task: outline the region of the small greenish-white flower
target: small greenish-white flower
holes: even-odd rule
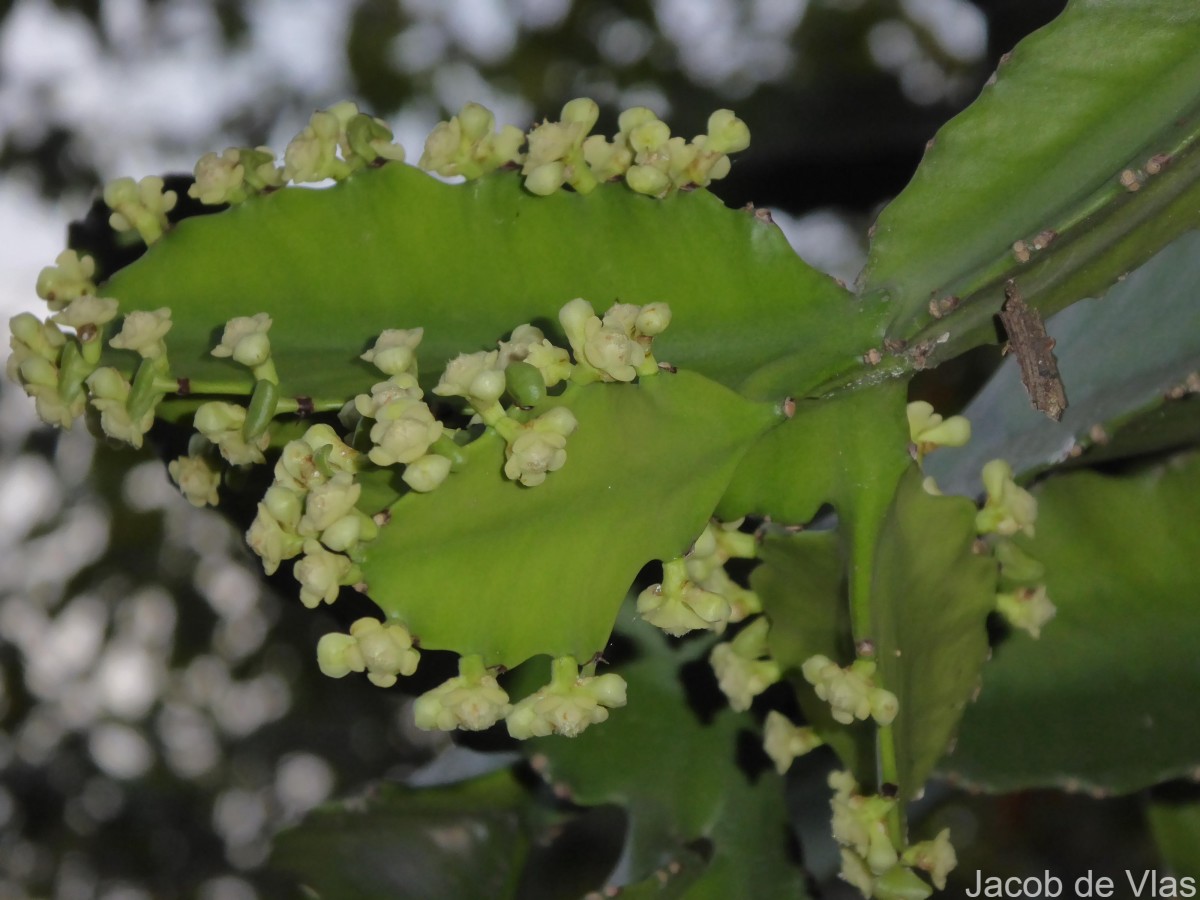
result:
[[[443,424],[434,417],[427,404],[422,401],[405,399],[391,402],[376,412],[379,418],[370,430],[370,437],[374,445],[368,453],[369,459],[378,466],[413,463],[428,453],[429,447],[441,437],[444,429]]]
[[[250,194],[280,187],[283,183],[282,171],[275,163],[275,153],[268,147],[261,146],[256,148],[228,148],[219,155],[212,152],[204,154],[197,163],[194,170],[195,181],[189,188],[188,195],[206,205],[236,204],[244,201]]]
[[[385,374],[391,376],[409,375],[414,377],[417,372],[416,350],[423,337],[423,328],[418,327],[413,329],[389,329],[382,332],[371,349],[362,354],[360,358],[374,365]]]
[[[739,531],[744,519],[738,519],[725,524],[711,519],[686,556],[688,577],[701,584],[719,572],[723,574],[723,566],[731,558],[755,558],[759,550],[754,535]]]
[[[393,686],[399,676],[410,676],[416,671],[420,656],[419,651],[414,648],[412,636],[404,626],[397,622],[381,622],[370,617],[358,619],[350,626],[350,636],[356,640],[358,654],[367,672],[369,680],[377,686],[385,688]]]
[[[131,388],[130,383],[114,368],[104,367],[96,370],[85,380],[92,393],[92,404],[101,414],[100,426],[105,435],[129,444],[136,448],[141,448],[145,434],[153,424],[154,414],[152,408],[135,421],[127,410],[127,402]]]
[[[165,191],[162,177],[148,176],[136,182],[130,178],[119,178],[106,184],[103,193],[103,199],[113,212],[109,219],[110,227],[119,232],[136,230],[147,244],[152,244],[160,238],[169,225],[168,214],[175,207],[178,198],[174,191]]]
[[[36,291],[39,297],[45,300],[52,311],[62,310],[73,300],[82,296],[95,294],[96,286],[93,280],[95,273],[95,260],[89,255],[80,256],[76,251],[68,249],[61,252],[56,258],[54,266],[44,267],[39,273],[36,284]]]
[[[171,461],[168,465],[169,476],[178,487],[188,502],[197,507],[214,506],[218,505],[219,495],[218,490],[221,478],[219,469],[213,466],[207,457],[186,455]]]
[[[417,698],[413,706],[415,724],[420,729],[448,731],[458,729],[477,731],[487,729],[505,717],[512,708],[507,694],[499,685],[495,677],[487,672],[480,656],[463,656],[459,663],[459,674]]]
[[[407,465],[401,477],[404,482],[414,491],[421,493],[431,492],[441,485],[449,475],[452,465],[451,460],[438,454],[426,454]]]
[[[422,399],[423,393],[414,375],[403,373],[373,385],[370,394],[358,394],[353,401],[355,411],[361,416],[368,418],[388,418],[390,414],[380,412],[393,404],[403,404],[398,407],[401,414],[409,401],[417,401]]]
[[[747,125],[729,109],[721,109],[714,112],[708,119],[706,134],[694,138],[690,145],[686,145],[681,141],[671,147],[671,170],[672,180],[678,188],[690,184],[702,187],[707,186],[711,181],[725,177],[731,169],[728,154],[746,149],[750,142],[750,134]]]
[[[219,448],[221,454],[230,464],[239,466],[265,462],[263,452],[269,444],[269,433],[265,432],[249,443],[244,439],[242,429],[246,416],[246,409],[236,404],[220,401],[211,401],[200,406],[195,413],[193,423],[198,432]]]
[[[492,112],[479,104],[468,103],[452,118],[435,126],[428,138],[418,166],[446,177],[462,176],[468,179],[475,179],[502,166],[521,162],[520,148],[525,139],[524,133],[513,125],[504,126],[499,133],[494,133],[495,121]]]
[[[864,859],[852,850],[843,847],[840,850],[841,866],[839,877],[858,890],[866,898],[874,897],[875,878],[868,868]]]
[[[341,439],[330,425],[322,423],[310,427],[300,439],[288,442],[284,447],[274,469],[274,478],[276,483],[304,493],[314,485],[323,482],[338,472],[357,472],[360,454]]]
[[[338,157],[337,153],[342,136],[344,124],[337,111],[332,109],[313,112],[309,122],[287,146],[284,155],[283,179],[296,183],[319,182],[329,178],[339,179],[348,176],[352,169],[351,165]]]
[[[507,458],[504,469],[505,476],[526,486],[535,486],[544,482],[548,473],[559,470],[566,462],[566,438],[558,434],[548,434],[531,431],[523,431],[506,448]]]
[[[341,143],[344,156],[353,164],[378,164],[382,161],[404,162],[405,156],[404,148],[394,141],[394,134],[384,121],[364,113],[355,113],[344,125]]]
[[[950,829],[946,828],[939,832],[933,840],[920,842],[907,848],[902,855],[901,862],[905,865],[925,871],[929,874],[934,885],[939,890],[945,890],[947,876],[957,865],[957,854],[950,842]]]
[[[337,599],[342,584],[350,583],[355,567],[347,556],[329,551],[315,539],[307,539],[303,545],[303,556],[294,568],[294,574],[301,586],[300,599],[304,606],[311,609],[322,603],[331,604]]]
[[[976,516],[976,528],[982,534],[993,533],[1008,537],[1020,531],[1032,538],[1037,514],[1037,501],[1030,493],[1015,483],[1011,467],[1006,461],[999,459],[988,462],[983,468],[982,476],[987,495],[985,504]]]
[[[62,349],[66,342],[66,335],[51,321],[43,322],[32,314],[25,312],[13,317],[9,320],[12,356],[18,358],[16,363],[8,362],[13,369],[30,356],[37,356],[56,364]],[[16,378],[10,368],[9,377]]]
[[[626,685],[621,676],[611,673],[600,676],[581,675],[576,661],[570,657],[560,657],[553,661],[551,682],[516,704],[506,718],[509,734],[519,740],[556,734],[574,738],[592,725],[601,723],[609,717],[608,709],[626,705]]]
[[[449,362],[433,392],[441,396],[456,396],[465,398],[473,409],[487,420],[487,415],[493,412],[502,416],[498,401],[506,389],[506,382],[503,372],[497,367],[499,352],[494,350],[459,355]]]
[[[302,514],[303,498],[300,493],[277,484],[271,486],[257,508],[257,514],[246,534],[246,539],[249,546],[261,559],[265,573],[269,575],[277,571],[282,561],[294,558],[302,552],[305,538],[298,534],[298,524]]]
[[[801,669],[804,678],[812,685],[818,697],[831,705],[833,719],[844,724],[872,717],[881,725],[889,725],[898,711],[898,701],[892,693],[875,685],[874,676],[876,665],[872,660],[857,659],[850,667],[843,668],[822,655],[816,655],[803,662]]]
[[[603,380],[629,382],[637,376],[639,367],[646,361],[646,349],[617,323],[606,325],[596,316],[592,305],[580,297],[569,302],[560,310],[559,318],[570,343],[577,364],[585,366]]]
[[[782,775],[788,770],[795,759],[810,752],[825,743],[811,727],[794,725],[787,717],[778,711],[772,710],[767,715],[764,725],[764,750],[772,760],[778,773]]]
[[[269,359],[271,351],[269,338],[267,334],[272,324],[272,319],[267,313],[262,312],[250,317],[235,317],[227,322],[220,343],[211,352],[212,356],[219,358],[229,358],[251,369],[261,366]]]
[[[214,152],[205,153],[198,161],[194,169],[194,183],[188,188],[188,195],[206,205],[216,205],[241,202],[247,195],[244,187],[245,175],[245,168],[241,160],[241,151],[236,148],[228,148],[219,155]]]
[[[634,324],[634,333],[651,338],[663,333],[670,324],[672,315],[668,304],[661,302],[654,302],[641,307]]]
[[[128,313],[124,318],[121,329],[109,342],[112,348],[134,351],[147,359],[160,359],[166,356],[166,345],[163,339],[172,327],[171,311],[167,306],[153,311],[138,310]]]
[[[662,583],[653,585],[642,591],[637,600],[637,611],[644,620],[673,636],[680,636],[694,630],[709,630],[719,633],[727,624],[732,611],[728,602],[720,595],[707,591],[687,578],[685,560],[681,558],[664,562],[664,578]]]
[[[528,137],[528,148],[522,170],[526,188],[535,194],[544,196],[554,193],[566,183],[580,193],[590,193],[598,183],[588,165],[582,147],[599,114],[599,108],[595,102],[587,98],[578,98],[567,103],[562,109],[559,123],[544,122],[531,131]]]
[[[749,709],[754,698],[782,678],[782,671],[778,663],[768,657],[769,651],[766,638],[770,627],[766,617],[759,617],[747,626],[731,641],[718,643],[710,653],[710,663],[718,679],[719,686],[736,712]]]
[[[304,514],[298,524],[298,532],[307,537],[318,535],[332,527],[338,522],[351,514],[361,494],[362,486],[356,483],[352,474],[344,472],[338,472],[330,479],[320,484],[314,485],[307,494]]]
[[[535,325],[523,324],[512,331],[509,341],[499,341],[499,354],[496,367],[504,370],[510,363],[525,362],[537,368],[541,374],[546,387],[552,387],[569,378],[572,370],[569,353],[565,349],[553,345]]]
[[[907,405],[907,416],[910,432],[910,439],[916,447],[919,458],[940,446],[959,447],[965,446],[970,441],[971,429],[969,420],[962,416],[954,416],[945,419],[934,411],[933,406],[925,401],[915,401]]]
[[[526,486],[535,486],[544,482],[548,473],[562,468],[566,460],[566,439],[577,429],[578,421],[568,408],[559,406],[524,425],[514,439],[506,445],[505,476]]]
[[[317,646],[317,658],[320,671],[329,678],[341,678],[352,672],[363,672],[367,667],[357,640],[352,634],[333,632],[323,635],[319,640]]]
[[[998,593],[996,603],[997,610],[1014,627],[1027,632],[1035,639],[1039,638],[1041,629],[1056,616],[1057,609],[1047,595],[1045,584],[1034,587],[1023,587],[1011,592]]]
[[[101,326],[113,320],[118,312],[118,301],[114,299],[102,298],[91,295],[82,295],[72,300],[65,308],[51,319],[60,326],[73,328],[82,335],[95,332]]]
[[[872,874],[878,876],[895,866],[899,860],[899,855],[888,834],[887,820],[897,801],[879,796],[862,796],[851,779],[846,781],[847,773],[837,773],[839,777],[830,776],[830,786],[835,789],[831,800],[833,837],[842,847],[849,848],[863,860]]]

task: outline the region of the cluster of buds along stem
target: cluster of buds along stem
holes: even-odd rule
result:
[[[246,535],[247,543],[260,557],[267,575],[275,572],[283,561],[301,556],[293,572],[301,587],[300,600],[309,608],[336,600],[340,587],[361,580],[356,560],[362,546],[377,537],[378,524],[356,507],[362,488],[354,479],[360,454],[344,443],[329,424],[311,425],[302,438],[286,443],[275,466],[274,480],[258,506],[256,517]]]
[[[1013,627],[1026,632],[1036,640],[1044,627],[1058,612],[1047,594],[1044,566],[1013,540],[1020,536],[1033,537],[1037,513],[1037,501],[1029,492],[1015,483],[1011,467],[1004,460],[993,460],[985,465],[983,471],[986,499],[976,518],[976,529],[990,542],[999,567],[995,610]]]
[[[905,847],[895,827],[898,799],[873,795],[863,795],[850,772],[834,771],[829,777],[829,785],[834,791],[831,799],[833,836],[841,851],[841,877],[862,892],[865,897],[883,900],[921,900],[932,895],[934,887],[944,891],[947,876],[957,864],[956,854],[949,840],[949,830],[945,829],[934,839]],[[933,884],[933,888],[914,871],[918,869],[928,874]]]
[[[434,127],[418,165],[441,175],[477,178],[501,167],[520,167],[526,189],[535,195],[548,196],[567,186],[581,194],[589,194],[602,182],[623,180],[633,191],[662,199],[677,190],[704,187],[730,173],[729,155],[749,147],[749,129],[729,109],[718,110],[709,117],[706,133],[688,140],[671,136],[669,127],[645,106],[627,109],[618,117],[618,133],[611,139],[590,133],[599,118],[599,106],[589,98],[576,98],[563,105],[558,121],[542,121],[525,135],[510,125],[496,133],[494,115],[481,105],[468,104],[455,117]]]
[[[895,694],[875,684],[876,662],[866,659],[858,659],[845,669],[823,655],[815,655],[804,662],[801,667],[803,678],[813,686],[818,698],[830,704],[833,718],[843,724],[850,724],[856,720],[872,718],[880,725],[889,726],[898,712],[898,701]]]
[[[100,413],[100,426],[108,436],[139,446],[153,419],[153,407],[161,396],[156,376],[165,368],[165,351],[160,337],[170,326],[169,322],[153,341],[153,352],[140,354],[147,360],[156,350],[160,359],[139,373],[135,388],[112,368],[98,372],[107,327],[118,315],[118,301],[97,296],[94,259],[67,249],[58,255],[54,265],[42,268],[37,280],[37,292],[55,315],[44,321],[30,313],[22,313],[10,319],[10,355],[7,365],[7,376],[18,383],[35,401],[37,413],[45,423],[66,428],[84,412],[90,392],[95,407]],[[140,316],[131,313],[110,346],[119,349],[142,349],[138,342]],[[60,326],[75,329],[74,337],[65,333]]]
[[[735,623],[763,610],[761,600],[753,591],[738,584],[730,576],[724,565],[731,559],[752,559],[758,556],[758,540],[754,534],[740,531],[745,519],[740,518],[729,522],[710,520],[685,557],[688,579],[706,590],[721,595],[730,605],[731,611],[728,622]]]
[[[423,336],[423,328],[385,330],[362,358],[391,377],[372,386],[371,393],[358,395],[343,411],[343,421],[349,421],[357,415],[360,421],[373,420],[368,433],[372,445],[367,455],[371,462],[382,467],[404,465],[402,480],[414,491],[425,493],[437,489],[450,473],[452,462],[447,456],[433,451],[433,446],[443,441],[444,426],[431,412],[416,378],[417,364],[416,350]]]

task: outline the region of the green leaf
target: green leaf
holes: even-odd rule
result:
[[[722,708],[705,722],[689,704],[680,667],[690,662],[704,666],[712,641],[671,642],[640,622],[633,631],[641,656],[618,670],[628,683],[629,707],[613,711],[610,719],[573,739],[547,738],[525,742],[545,778],[568,791],[573,802],[589,805],[615,802],[627,810],[630,824],[624,860],[637,887],[634,896],[651,896],[657,870],[663,871],[661,896],[679,896],[694,900],[724,900],[731,897],[805,898],[804,875],[788,855],[791,837],[780,779],[771,770],[750,773],[739,764],[739,741],[761,741],[751,717]],[[697,842],[711,841],[711,856],[703,873],[695,877]],[[671,887],[671,874],[696,879],[680,894]]]
[[[1147,818],[1163,863],[1174,877],[1193,879],[1193,888],[1196,881],[1200,881],[1200,799],[1193,788],[1181,798],[1169,797],[1154,797],[1147,805]]]
[[[903,797],[916,795],[947,747],[979,678],[988,651],[984,619],[994,605],[996,574],[994,561],[974,553],[976,506],[965,498],[932,496],[924,490],[920,471],[914,466],[902,481],[882,531],[876,556],[871,608],[880,680],[899,700],[899,714],[890,728],[894,735],[898,782]]]
[[[1040,490],[1036,540],[1022,542],[1030,554],[1045,564],[1048,594],[1059,610],[1037,641],[1017,632],[999,645],[984,672],[982,694],[964,717],[957,748],[942,764],[943,770],[987,790],[1002,791],[1049,786],[1128,792],[1191,772],[1200,764],[1200,724],[1190,699],[1200,688],[1195,648],[1200,644],[1200,623],[1194,604],[1200,588],[1196,562],[1200,557],[1200,457],[1192,456],[1122,479],[1079,471],[1047,481]]]
[[[519,813],[528,796],[508,769],[470,781],[436,788],[414,789],[394,784],[376,785],[364,798],[329,804],[311,813],[302,823],[277,835],[269,864],[271,869],[289,875],[324,900],[392,900],[398,896],[418,900],[471,900],[483,896],[499,899],[513,897],[528,848]]]
[[[1200,116],[1200,8],[1191,0],[1161,0],[1132,4],[1119,0],[1075,0],[1058,19],[1018,44],[979,99],[937,133],[911,183],[879,216],[863,282],[863,292],[890,307],[889,337],[909,339],[909,351],[888,365],[919,368],[990,338],[992,315],[1001,307],[1004,280],[1015,277],[1027,302],[1047,315],[1083,297],[1095,295],[1200,220]],[[958,310],[936,321],[929,311],[930,301],[956,297]],[[1119,181],[1126,169],[1140,177],[1140,190],[1128,191]],[[1029,244],[1032,259],[1021,264],[1011,247],[1019,240]],[[1157,168],[1149,161],[1160,153],[1171,159]],[[1039,235],[1048,240],[1045,249],[1034,249]]]
[[[504,443],[489,433],[467,447],[468,464],[432,494],[406,494],[391,508],[392,520],[369,547],[363,569],[372,599],[391,615],[402,618],[424,646],[484,655],[486,663],[513,667],[534,654],[570,655],[585,661],[605,646],[620,603],[641,567],[649,561],[679,557],[702,530],[747,445],[778,420],[772,406],[751,403],[699,375],[683,372],[647,378],[635,385],[593,385],[572,388],[537,411],[564,404],[574,412],[580,427],[568,440],[566,465],[534,489],[503,478]]]
[[[881,749],[875,750],[876,728],[871,722],[842,725],[833,720],[828,707],[799,676],[793,679],[804,714],[864,785],[874,783],[877,751],[894,760],[892,776],[906,797],[917,793],[948,744],[977,681],[988,650],[984,621],[994,603],[995,568],[990,559],[973,554],[975,506],[964,498],[936,497],[925,492],[915,466],[901,482],[882,526],[872,566],[868,633],[851,635],[847,597],[844,539],[831,531],[770,538],[762,548],[763,565],[753,573],[752,583],[772,621],[771,652],[784,668],[797,669],[807,658],[820,653],[846,666],[855,656],[855,640],[869,639],[875,648],[879,682],[898,696],[899,714],[889,730],[880,730]]]
[[[613,302],[669,302],[675,314],[671,328],[655,343],[659,357],[736,387],[761,369],[753,384],[758,397],[801,392],[833,370],[852,364],[869,344],[879,322],[851,313],[852,295],[799,260],[778,228],[748,213],[731,210],[703,189],[657,202],[618,185],[604,185],[588,196],[565,192],[539,198],[524,191],[519,176],[509,171],[467,184],[445,184],[410,166],[395,164],[360,172],[328,190],[286,188],[217,214],[183,221],[141,258],[108,280],[101,292],[120,301],[122,311],[171,306],[175,325],[169,337],[173,375],[190,378],[194,391],[206,383],[249,394],[251,379],[245,368],[209,356],[226,319],[265,311],[275,319],[270,336],[284,396],[344,399],[368,388],[380,376],[358,357],[384,328],[426,328],[419,361],[423,372],[433,376],[454,355],[488,347],[520,323],[532,322],[558,335],[557,311],[569,300],[583,296],[602,312]]]
[[[1073,448],[1087,449],[1079,462],[1156,450],[1186,442],[1198,425],[1195,405],[1164,399],[1166,394],[1200,369],[1200,306],[1196,305],[1194,284],[1200,281],[1200,231],[1183,236],[1112,289],[1102,301],[1085,302],[1061,313],[1047,322],[1070,404],[1058,423],[1033,409],[1020,382],[1015,360],[1008,360],[963,412],[972,422],[972,441],[966,448],[931,455],[925,467],[947,491],[975,493],[983,463],[995,458],[1005,458],[1018,474],[1031,475],[1047,466],[1072,459]]]

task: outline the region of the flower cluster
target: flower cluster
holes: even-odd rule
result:
[[[1037,501],[1030,493],[1015,483],[1011,467],[1004,460],[993,460],[983,467],[983,480],[987,494],[986,499],[976,518],[976,529],[990,540],[999,568],[996,602],[996,609],[1013,627],[1026,632],[1035,639],[1039,637],[1042,629],[1057,613],[1056,607],[1047,595],[1044,566],[1016,543],[1013,538],[1018,535],[1033,536],[1037,512]]]
[[[197,451],[168,462],[168,474],[188,502],[197,507],[216,506],[219,499],[219,488],[221,480],[220,470],[214,466],[208,455]],[[195,442],[207,445],[207,440],[202,439]]]
[[[565,406],[558,406],[522,425],[511,433],[506,449],[505,477],[529,487],[544,483],[548,473],[562,468],[566,460],[566,441],[579,425],[575,417]]]
[[[710,663],[717,677],[719,686],[734,710],[741,711],[749,709],[753,699],[782,677],[781,667],[769,655],[767,636],[770,626],[767,618],[759,616],[731,640],[716,644],[710,654]]]
[[[76,382],[63,376],[64,348],[68,339],[52,320],[43,322],[31,313],[22,313],[10,319],[10,343],[11,353],[6,364],[7,377],[19,384],[35,402],[37,414],[47,424],[67,428],[83,411],[87,399]]]
[[[889,831],[888,821],[896,808],[897,799],[862,795],[855,780],[849,772],[834,771],[830,776],[833,837],[841,849],[841,877],[862,892],[865,897],[921,899],[931,896],[932,888],[912,870],[919,869],[929,874],[934,886],[941,891],[945,888],[947,875],[957,864],[956,854],[949,841],[949,829],[944,829],[935,839],[906,847],[897,845]]]
[[[581,674],[575,659],[561,656],[553,661],[550,683],[517,703],[507,715],[506,722],[509,734],[518,740],[555,734],[575,737],[591,725],[606,721],[609,709],[626,705],[626,683],[619,675],[611,673],[599,676],[589,673],[595,664],[583,668],[589,674]]]
[[[636,192],[661,198],[681,189],[706,186],[730,172],[729,154],[748,148],[751,137],[745,123],[725,108],[710,115],[706,133],[688,140],[671,136],[669,127],[647,108],[635,107],[620,113],[617,134],[611,139],[590,133],[599,118],[599,106],[589,98],[577,98],[564,105],[557,122],[543,121],[528,132],[525,152],[520,149],[527,137],[510,125],[495,133],[494,115],[481,105],[468,104],[455,117],[434,127],[418,165],[441,175],[478,178],[503,166],[520,166],[526,189],[542,197],[556,192],[565,185],[582,194],[591,193],[600,182],[622,179]]]
[[[458,729],[477,731],[487,729],[505,717],[513,708],[505,691],[499,685],[495,677],[486,670],[480,655],[462,656],[459,662],[459,674],[417,698],[413,707],[415,724],[421,729],[448,731]]]
[[[423,329],[408,330],[388,330],[383,332],[372,347],[361,356],[391,377],[374,385],[370,394],[359,394],[344,412],[344,419],[350,419],[356,414],[364,419],[374,419],[368,434],[373,445],[367,455],[371,462],[380,466],[405,465],[402,479],[413,491],[426,492],[434,490],[445,480],[451,470],[451,459],[430,450],[442,438],[444,429],[423,399],[423,392],[416,379],[417,362],[415,353],[423,335]]]
[[[732,558],[752,558],[757,556],[757,541],[754,535],[739,531],[743,519],[722,523],[714,519],[710,521],[685,556],[664,562],[663,582],[644,589],[637,599],[637,608],[642,618],[671,635],[679,636],[693,630],[703,629],[721,633],[728,624],[738,622],[762,609],[761,602],[755,593],[735,583],[723,566]],[[746,638],[743,647],[748,647],[750,638]],[[720,650],[722,656],[730,651]],[[751,654],[747,660],[757,659]]]
[[[136,182],[131,178],[125,177],[116,179],[106,184],[103,193],[104,202],[113,211],[109,219],[110,226],[117,232],[136,231],[148,245],[158,240],[169,226],[168,214],[176,205],[178,198],[174,191],[164,190],[164,180],[157,176],[147,176]]]
[[[341,586],[360,581],[360,573],[354,559],[361,544],[374,540],[379,531],[376,522],[356,507],[362,487],[354,480],[359,454],[341,440],[331,426],[322,424],[311,426],[302,437],[285,445],[274,470],[274,481],[259,504],[257,514],[246,536],[248,544],[260,557],[267,575],[277,570],[282,561],[300,556],[293,573],[301,585],[300,600],[309,608],[336,600]]]
[[[655,374],[659,368],[651,349],[653,338],[664,331],[671,321],[670,307],[664,303],[652,303],[645,306],[618,303],[609,308],[602,319],[597,316],[591,304],[580,297],[566,304],[559,312],[559,319],[572,349],[577,368],[573,378],[577,381],[596,380],[630,382],[637,377]]]
[[[795,759],[808,753],[824,743],[812,727],[796,725],[780,712],[773,710],[767,713],[764,725],[764,750],[773,762],[778,773],[782,775],[788,770]]]
[[[269,147],[261,146],[256,148],[228,148],[219,155],[213,152],[206,153],[198,161],[194,170],[194,182],[188,189],[189,196],[206,205],[237,204],[250,196],[279,188],[284,184],[283,170],[275,165],[275,153]]]
[[[411,676],[416,670],[420,655],[409,632],[402,624],[395,622],[384,622],[369,617],[356,620],[350,627],[349,633],[328,633],[319,640],[317,647],[318,664],[323,674],[333,678],[341,678],[352,672],[366,672],[369,680],[379,687],[387,688],[395,684],[399,676]]]
[[[876,665],[872,660],[858,659],[845,669],[823,655],[816,655],[803,662],[801,669],[802,675],[813,687],[818,697],[830,704],[834,720],[846,725],[870,717],[881,725],[890,725],[898,711],[898,700],[892,692],[875,685],[874,678]]]
[[[729,622],[732,611],[730,604],[722,595],[705,589],[688,578],[685,558],[678,558],[663,562],[663,582],[648,587],[639,594],[636,603],[637,612],[646,621],[673,636],[680,636],[694,630],[708,630],[720,633]]]
[[[468,103],[449,121],[439,123],[430,134],[418,164],[422,168],[446,177],[462,176],[468,179],[478,178],[503,166],[519,164],[521,157],[520,148],[526,137],[516,126],[506,125],[496,134],[494,115],[490,110],[476,103]]]
[[[309,122],[285,149],[282,178],[295,183],[318,182],[328,179],[342,179],[361,168],[382,161],[404,161],[404,149],[393,142],[392,132],[383,121],[360,112],[353,102],[345,101],[312,114]]]
[[[714,519],[710,521],[685,557],[688,579],[706,590],[723,596],[731,607],[730,622],[735,623],[762,610],[761,601],[754,592],[736,583],[725,570],[725,565],[731,558],[750,559],[757,557],[759,543],[754,535],[740,531],[744,518],[723,523]]]
[[[38,417],[48,425],[67,428],[85,411],[91,378],[100,362],[105,328],[119,314],[117,301],[96,296],[96,260],[67,249],[37,275],[37,292],[55,315],[44,321],[29,313],[21,313],[9,320],[11,353],[6,364],[7,375],[34,399]],[[96,409],[101,411],[101,426],[111,436],[139,445],[152,420],[144,422],[145,409],[155,403],[153,372],[146,373],[137,392],[123,379],[117,384],[111,371],[97,378],[104,396],[94,396]],[[74,329],[74,336],[67,335],[61,328]],[[128,407],[120,413],[116,407],[128,403]],[[112,346],[121,347],[120,334]]]

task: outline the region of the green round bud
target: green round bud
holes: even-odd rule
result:
[[[528,407],[535,405],[546,397],[546,387],[545,380],[540,370],[526,362],[512,362],[505,368],[504,373],[508,393],[519,406]]]

